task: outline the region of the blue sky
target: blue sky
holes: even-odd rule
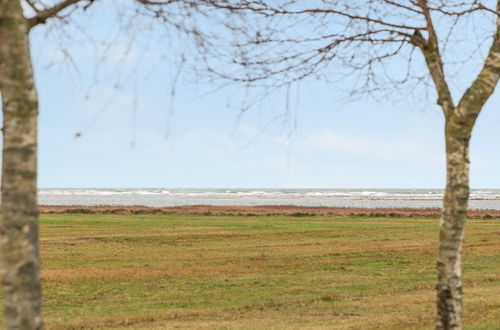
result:
[[[348,101],[336,86],[315,82],[303,85],[292,106],[295,110],[288,124],[273,119],[285,110],[281,95],[275,95],[242,116],[237,108],[227,106],[236,104],[245,91],[236,85],[202,97],[209,87],[181,79],[177,85],[173,116],[168,114],[171,108],[170,87],[175,71],[175,61],[155,61],[155,49],[147,49],[148,65],[140,66],[134,78],[117,88],[112,74],[117,66],[122,74],[134,71],[134,53],[142,52],[140,44],[132,50],[132,55],[121,62],[124,46],[117,41],[100,68],[102,83],[91,83],[95,65],[94,53],[83,43],[67,44],[79,73],[68,65],[47,67],[48,64],[61,62],[62,54],[46,37],[42,27],[32,34],[32,48],[40,102],[40,128],[39,187],[290,187],[347,188],[354,187],[403,188],[441,188],[445,185],[443,118],[440,110],[427,100],[418,98],[395,103],[392,99],[377,101],[370,99]],[[471,184],[473,188],[500,188],[500,155],[498,151],[500,112],[500,100],[497,92],[487,104],[477,122],[471,145]],[[80,138],[74,138],[77,132],[83,133]],[[289,124],[294,122],[298,123],[294,129]]]

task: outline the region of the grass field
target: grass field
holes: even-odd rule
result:
[[[437,219],[428,219],[320,217],[151,215],[48,214],[41,217],[41,233],[45,323],[49,329],[127,328],[134,329],[198,328],[276,328],[428,329],[433,327],[434,303],[434,265],[437,237]],[[500,219],[469,220],[467,227],[463,261],[464,269],[465,329],[500,329]]]

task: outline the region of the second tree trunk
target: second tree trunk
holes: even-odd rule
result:
[[[462,285],[461,252],[468,206],[469,190],[469,150],[470,130],[465,128],[461,129],[447,121],[446,126],[446,146],[447,182],[440,225],[439,248],[437,266],[438,275],[436,288],[437,292],[437,305],[438,321],[435,329],[461,329],[462,303]]]

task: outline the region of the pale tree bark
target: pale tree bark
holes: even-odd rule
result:
[[[464,234],[464,230],[467,213],[467,206],[469,194],[469,145],[471,128],[463,127],[457,130],[452,127],[451,120],[447,120],[445,129],[446,141],[446,156],[447,182],[440,225],[439,245],[437,265],[437,320],[436,329],[461,329],[462,305],[462,285],[461,252]]]
[[[45,22],[67,8],[80,2],[86,1],[89,7],[93,0],[65,0],[42,10],[37,9],[31,1],[26,2],[37,12],[31,19],[24,16],[20,0],[0,0],[0,90],[2,98],[3,124],[3,148],[1,201],[2,216],[0,241],[2,253],[2,266],[1,271],[4,299],[4,321],[7,329],[43,329],[42,302],[40,279],[40,269],[37,196],[37,133],[38,99],[33,74],[29,42],[30,29]]]
[[[37,174],[37,122],[38,102],[33,77],[28,38],[29,29],[28,22],[24,17],[20,2],[16,0],[0,0],[0,85],[2,96],[3,122],[3,149],[2,184],[1,198],[2,202],[2,235],[1,239],[2,255],[2,276],[3,284],[5,325],[7,329],[43,329],[41,302],[39,249],[38,234],[37,188],[36,184]]]
[[[454,105],[444,73],[437,37],[435,33],[429,9],[425,0],[420,0],[419,4],[426,19],[428,36],[427,41],[417,30],[412,41],[422,50],[431,76],[435,85],[438,96],[438,103],[442,108],[445,118],[445,136],[447,181],[440,225],[439,245],[437,265],[437,318],[436,329],[462,329],[462,281],[461,252],[468,206],[469,192],[469,144],[475,122],[485,103],[494,91],[500,77],[500,19],[497,17],[497,26],[493,42],[483,67],[478,76],[464,94],[458,105]],[[497,4],[497,12],[500,12],[500,0]]]
[[[25,17],[21,4],[22,0],[0,0],[0,92],[2,99],[3,123],[3,153],[1,199],[2,218],[1,223],[0,242],[2,253],[1,275],[3,284],[5,325],[7,329],[43,329],[42,304],[38,231],[37,186],[37,132],[38,98],[34,82],[29,43],[29,33],[32,28],[60,15],[64,10],[78,8],[84,10],[89,8],[96,0],[73,0],[47,1],[25,0],[24,3],[29,6],[34,13],[33,17]],[[136,0],[145,7],[176,5],[194,10],[193,2],[185,4],[181,1],[151,2]],[[189,16],[178,9],[177,14],[183,19]],[[177,23],[171,25],[182,30]],[[131,10],[135,16],[139,13],[135,10]]]

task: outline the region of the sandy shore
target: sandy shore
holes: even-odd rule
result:
[[[420,209],[398,208],[377,208],[373,209],[359,208],[306,207],[281,205],[279,206],[213,206],[205,205],[183,206],[157,208],[141,206],[42,206],[40,208],[40,213],[76,213],[99,214],[182,214],[209,215],[266,215],[309,216],[328,215],[351,216],[394,217],[427,217],[438,218],[440,215],[440,210],[435,208]],[[469,217],[474,218],[500,218],[500,210],[469,210]]]

